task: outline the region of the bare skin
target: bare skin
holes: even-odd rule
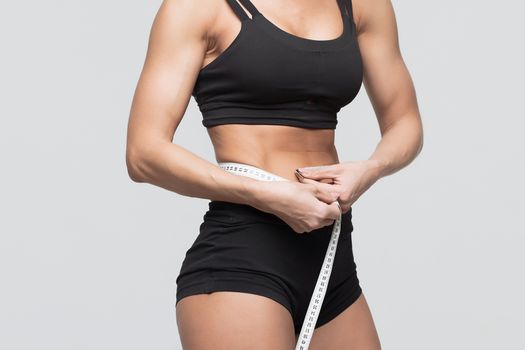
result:
[[[389,0],[353,0],[353,10],[364,67],[364,85],[375,111],[382,137],[375,150],[367,160],[340,162],[334,143],[334,129],[309,129],[272,125],[220,125],[208,129],[218,162],[231,161],[250,164],[287,178],[290,182],[262,182],[231,174],[173,142],[177,127],[185,113],[199,70],[217,58],[232,41],[240,29],[240,22],[227,3],[221,0],[164,0],[152,26],[146,60],[136,89],[129,120],[126,159],[129,175],[134,181],[150,183],[185,196],[247,204],[279,216],[299,234],[332,224],[341,211],[333,201],[338,201],[344,213],[369,188],[378,180],[407,166],[420,152],[423,144],[422,125],[413,84],[399,49],[395,16]],[[283,306],[269,298],[247,293],[222,291],[185,297],[177,304],[177,323],[184,350],[230,349],[261,349],[292,350],[296,342],[291,316]],[[255,6],[270,20],[285,31],[301,37],[320,40],[336,38],[343,31],[336,0],[252,0]],[[309,349],[378,350],[381,346],[371,313],[363,293],[357,301],[331,321],[315,330]],[[329,166],[323,169],[304,172],[304,179],[298,179],[293,173],[297,167]],[[237,147],[241,141],[245,147]]]

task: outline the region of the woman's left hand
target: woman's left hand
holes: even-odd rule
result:
[[[379,173],[379,169],[377,161],[373,160],[363,160],[361,161],[351,161],[329,165],[299,168],[300,172],[298,178],[300,182],[307,183],[312,180],[330,183],[334,185],[340,193],[338,200],[343,214],[349,211],[352,204],[380,178]]]

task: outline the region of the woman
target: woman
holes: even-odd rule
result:
[[[326,293],[315,320],[315,331],[304,349],[380,349],[380,341],[356,272],[351,243],[351,206],[376,180],[393,173],[410,163],[420,151],[423,143],[422,126],[413,85],[399,50],[394,12],[388,0],[273,0],[164,0],[152,27],[147,56],[134,98],[128,127],[127,162],[130,178],[137,182],[147,182],[183,195],[211,200],[198,236],[186,254],[177,282],[177,321],[183,349],[294,349],[299,335],[330,238],[339,222],[340,236]],[[355,98],[363,82],[375,110],[382,136],[370,159],[340,162],[334,144],[337,112]],[[195,96],[212,142],[219,167],[171,142],[191,96]],[[239,175],[255,169],[260,178]],[[234,173],[227,164],[239,165],[238,173]],[[285,181],[264,181],[266,176]]]

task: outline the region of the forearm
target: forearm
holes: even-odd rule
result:
[[[261,192],[260,188],[261,182],[253,179],[232,174],[228,172],[174,143],[165,141],[158,141],[156,144],[148,147],[141,145],[140,151],[128,147],[127,158],[127,164],[130,177],[137,182],[146,182],[166,189],[185,196],[232,202],[236,203],[252,205],[256,203]]]
[[[382,133],[382,137],[375,150],[369,158],[370,161],[375,163],[376,175],[378,179],[392,174],[396,172],[407,165],[415,159],[422,149],[423,143],[423,131],[420,117],[412,115],[408,115],[399,119]]]

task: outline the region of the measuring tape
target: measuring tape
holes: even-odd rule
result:
[[[316,284],[304,319],[295,349],[296,350],[307,350],[309,346],[322,304],[325,296],[333,265],[341,227],[341,213],[334,223],[330,240]],[[219,167],[233,174],[252,178],[257,180],[268,181],[289,181],[289,180],[250,165],[232,162],[219,162]]]

